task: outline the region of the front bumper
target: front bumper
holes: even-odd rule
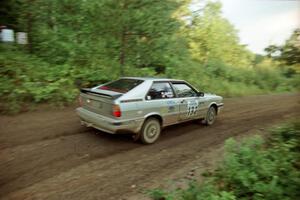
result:
[[[82,124],[88,127],[92,127],[105,132],[113,134],[118,133],[130,132],[134,133],[138,133],[142,127],[143,119],[120,120],[118,120],[111,118],[106,117],[90,111],[81,107],[80,107],[76,109],[76,111],[81,120]]]

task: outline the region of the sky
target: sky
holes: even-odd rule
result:
[[[270,45],[282,45],[290,36],[295,29],[300,27],[300,0],[192,0],[193,3],[191,7],[192,10],[196,10],[202,7],[206,1],[220,1],[222,4],[222,8],[223,16],[231,22],[238,31],[238,33],[241,43],[247,45],[248,49],[255,53],[261,54],[265,54],[264,49]]]
[[[264,54],[264,48],[272,44],[279,45],[283,44],[289,37],[294,29],[300,28],[300,0],[220,0],[223,6],[222,10],[223,12],[223,16],[231,22],[239,32],[239,36],[242,44],[246,44],[251,51],[255,53]]]

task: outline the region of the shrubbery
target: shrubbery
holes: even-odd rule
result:
[[[36,56],[25,53],[21,50],[13,46],[0,45],[0,112],[5,113],[15,113],[21,111],[27,110],[29,106],[39,103],[49,103],[57,105],[62,105],[74,102],[79,92],[79,88],[84,87],[89,87],[118,78],[118,72],[113,68],[102,67],[103,64],[96,65],[96,63],[88,67],[84,67],[68,64],[51,64]],[[154,75],[154,71],[150,69],[136,69],[132,68],[127,70],[134,76]]]
[[[36,103],[43,102],[48,102],[65,103],[73,101],[77,93],[77,91],[73,84],[72,75],[72,68],[67,65],[51,65],[34,56],[30,56],[13,50],[8,52],[6,51],[0,54],[0,90],[1,110],[4,111],[16,112],[23,109],[21,107],[26,103],[32,102]]]
[[[299,198],[300,194],[300,121],[289,123],[271,131],[269,137],[265,140],[257,136],[239,143],[232,139],[227,140],[225,146],[225,153],[224,160],[214,173],[207,173],[207,180],[202,184],[192,182],[186,190],[179,190],[171,192],[167,192],[157,189],[152,191],[151,195],[154,199],[183,200],[273,200],[277,199],[284,200],[295,200]]]
[[[79,87],[90,87],[94,85],[119,78],[119,72],[116,67],[106,67],[113,64],[113,63],[92,62],[90,66],[83,67],[69,63],[61,64],[51,64],[36,56],[25,53],[21,50],[12,46],[0,46],[1,53],[0,56],[0,111],[13,113],[28,109],[24,106],[44,102],[62,105],[74,102],[79,91]],[[158,74],[153,68],[136,68],[128,66],[125,67],[125,74],[129,76],[157,76],[175,78],[187,80],[194,85],[200,90],[206,92],[210,92],[225,96],[239,96],[253,94],[259,94],[271,92],[289,91],[293,91],[296,87],[299,81],[292,78],[288,79],[281,75],[279,71],[273,70],[237,68],[227,66],[219,62],[211,62],[204,66],[190,60],[170,62],[166,72]]]
[[[292,91],[299,86],[299,64],[297,54],[293,52],[291,59],[287,50],[283,59],[279,59],[260,55],[256,55],[248,50],[245,45],[240,44],[237,31],[231,23],[222,16],[221,2],[207,1],[200,12],[196,14],[190,11],[192,1],[173,0],[161,1],[144,0],[140,1],[114,0],[94,0],[86,1],[70,0],[34,1],[29,4],[23,1],[14,1],[4,0],[0,20],[14,30],[28,33],[28,45],[21,45],[0,43],[0,112],[17,112],[24,109],[24,105],[44,102],[48,103],[65,104],[74,101],[78,93],[78,87],[87,87],[107,81],[116,79],[120,76],[156,76],[183,79],[188,81],[204,92],[211,92],[226,96],[237,96],[273,92]],[[297,33],[290,38],[297,45]],[[298,46],[294,46],[293,51],[298,52]]]

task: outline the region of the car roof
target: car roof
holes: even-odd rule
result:
[[[121,79],[130,79],[145,80],[160,81],[183,81],[185,80],[173,79],[168,78],[154,77],[121,77]]]

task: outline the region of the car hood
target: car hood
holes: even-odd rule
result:
[[[220,100],[221,100],[224,98],[220,96],[215,94],[210,93],[206,93],[205,92],[204,97],[209,98]]]

